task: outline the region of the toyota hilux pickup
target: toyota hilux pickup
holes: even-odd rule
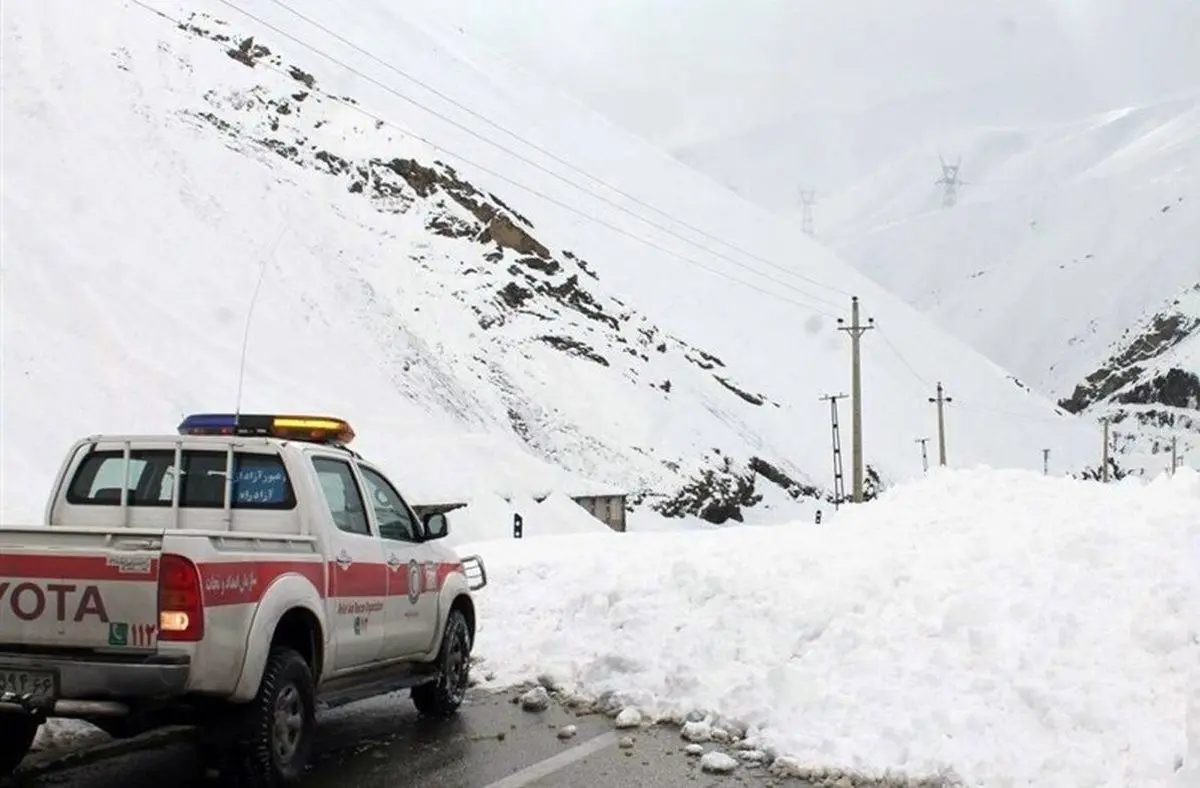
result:
[[[420,714],[437,717],[453,716],[465,698],[477,616],[473,594],[488,582],[479,556],[461,557],[443,541],[449,529],[445,514],[418,515],[383,472],[348,447],[355,433],[344,419],[287,415],[199,414],[185,418],[175,433],[158,435],[97,435],[80,440],[67,452],[40,525],[0,524],[0,777],[12,772],[28,752],[40,726],[49,717],[85,719],[116,737],[134,736],[163,725],[196,725],[205,767],[221,773],[223,782],[265,787],[295,785],[310,758],[317,710],[406,689]]]

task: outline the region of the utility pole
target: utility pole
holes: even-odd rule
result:
[[[1044,475],[1048,475],[1048,464],[1050,449],[1047,448],[1042,450],[1043,456],[1043,469]]]
[[[944,404],[953,401],[951,397],[944,396],[944,390],[941,382],[939,381],[936,388],[937,396],[934,398],[929,398],[929,402],[937,404],[937,422],[939,453],[939,466],[946,466],[946,450],[944,416]]]
[[[820,396],[821,401],[829,401],[831,408],[831,418],[834,474],[834,501],[836,511],[845,498],[843,467],[838,416],[837,401],[849,396],[843,393],[838,394]]]
[[[811,237],[815,237],[814,207],[816,200],[816,194],[814,190],[801,189],[800,193],[802,208],[802,229],[805,234]]]
[[[1177,436],[1172,436],[1171,447],[1171,475],[1173,476],[1178,467],[1177,452]]]
[[[961,164],[961,157],[952,165],[947,164],[939,153],[939,159],[942,170],[942,178],[935,183],[944,187],[942,208],[950,208],[956,205],[958,194],[958,187],[966,184],[959,177],[959,171]]]
[[[929,465],[928,466],[927,444],[930,439],[928,437],[915,439],[915,442],[921,444],[921,449],[923,472],[927,473]]]
[[[1109,451],[1110,435],[1109,426],[1110,422],[1108,417],[1102,418],[1103,432],[1102,470],[1102,481],[1106,483],[1109,481]]]
[[[852,467],[853,499],[854,503],[861,503],[863,498],[863,482],[864,478],[862,442],[861,368],[860,339],[864,333],[874,327],[874,319],[870,318],[865,326],[860,324],[859,302],[857,296],[851,298],[851,326],[839,326],[839,330],[848,332],[851,338],[852,356],[852,379],[851,394],[852,416]],[[838,318],[838,324],[844,323],[844,319]]]

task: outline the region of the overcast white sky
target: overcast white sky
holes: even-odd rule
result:
[[[538,72],[649,139],[674,146],[720,137],[786,115],[822,108],[851,109],[911,95],[977,86],[980,104],[994,103],[999,114],[1019,111],[1024,96],[1043,107],[1069,96],[1074,104],[1097,108],[1121,106],[1200,84],[1200,0],[413,0],[416,4],[509,58]]]

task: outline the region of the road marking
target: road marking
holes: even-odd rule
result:
[[[612,731],[602,734],[540,762],[536,763],[500,780],[487,785],[483,788],[521,788],[558,771],[597,752],[614,745],[617,741],[617,734]]]

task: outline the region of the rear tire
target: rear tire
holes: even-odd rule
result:
[[[446,718],[455,714],[465,698],[469,678],[471,638],[466,618],[460,610],[452,610],[448,617],[437,661],[438,677],[436,681],[414,687],[411,691],[411,697],[419,713],[431,718]]]
[[[315,688],[311,669],[299,653],[288,647],[274,647],[269,655],[258,693],[248,704],[230,709],[233,719],[219,714],[210,729],[204,749],[220,770],[222,784],[243,786],[247,788],[289,788],[298,785],[311,756],[315,726]]]
[[[14,771],[31,749],[41,722],[33,716],[24,714],[0,714],[0,777],[6,777]]]

